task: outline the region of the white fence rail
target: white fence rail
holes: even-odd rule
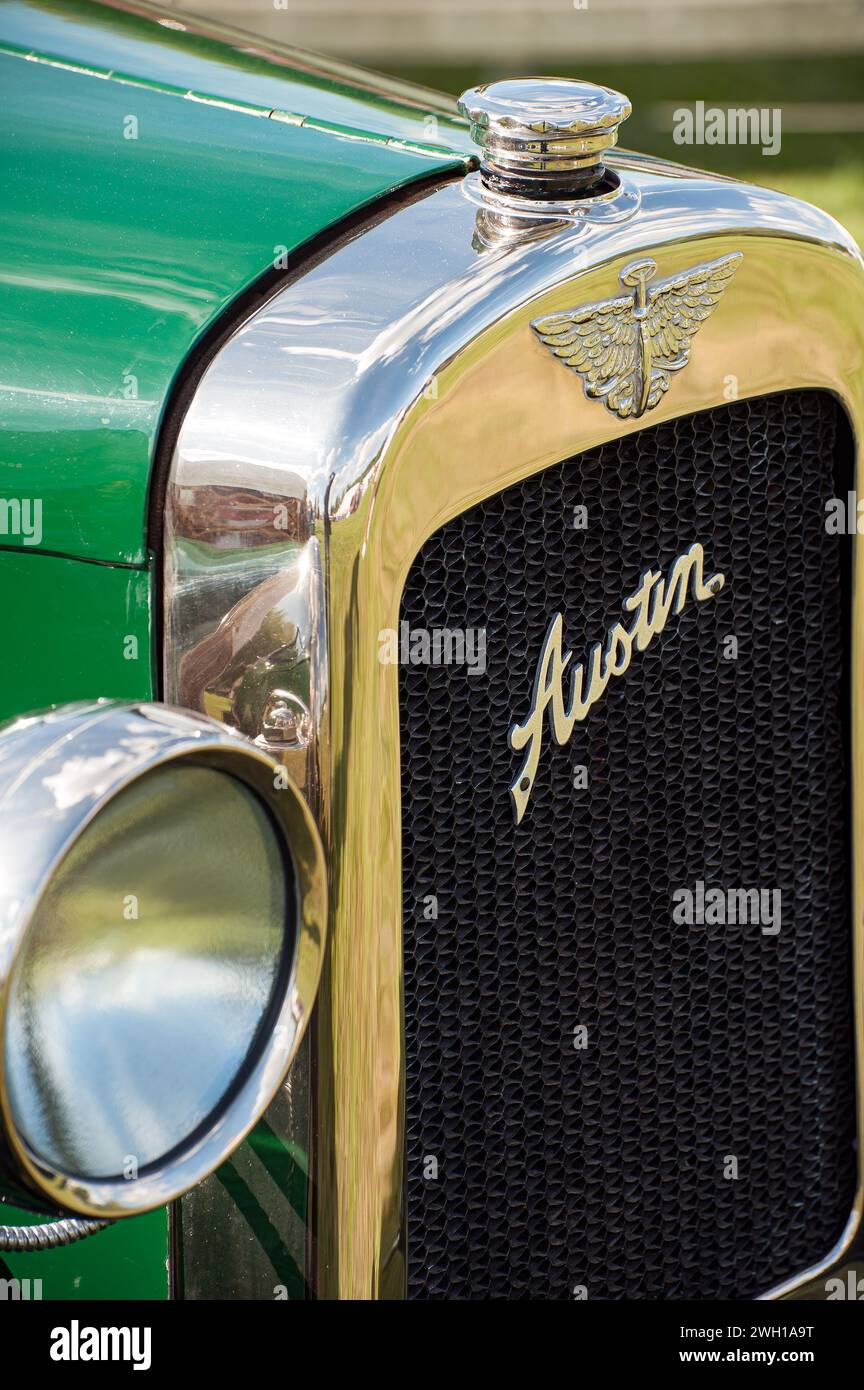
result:
[[[841,53],[864,48],[864,3],[860,0],[424,0],[256,0],[161,0],[169,7],[214,19],[294,45],[364,62],[451,63],[483,56],[496,65],[542,60],[547,69],[555,56],[572,66],[580,59],[662,59]]]

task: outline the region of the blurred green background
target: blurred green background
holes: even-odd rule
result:
[[[864,55],[857,54],[803,58],[651,63],[580,62],[577,66],[557,62],[555,75],[576,76],[617,88],[631,98],[634,113],[620,132],[621,143],[627,147],[781,189],[825,208],[848,227],[860,244],[864,246]],[[693,107],[700,99],[708,107],[780,108],[782,143],[777,156],[762,155],[759,145],[675,145],[672,136],[672,111],[679,106]],[[462,66],[387,65],[386,70],[420,83],[457,94],[469,86],[505,75],[480,61]],[[526,66],[510,77],[533,71]]]

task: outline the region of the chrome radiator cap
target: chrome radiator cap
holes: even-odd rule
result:
[[[613,89],[584,81],[551,77],[526,77],[484,84],[463,93],[458,102],[458,111],[470,121],[472,137],[481,150],[481,170],[488,183],[502,191],[542,196],[559,196],[566,191],[589,190],[604,178],[603,155],[617,143],[619,125],[632,113],[629,98]]]

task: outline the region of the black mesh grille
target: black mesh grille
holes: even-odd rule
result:
[[[404,881],[408,1280],[413,1297],[569,1297],[582,1285],[590,1298],[752,1297],[825,1256],[850,1215],[854,1188],[850,933],[844,689],[846,664],[845,541],[825,534],[825,500],[836,494],[835,443],[846,423],[830,397],[815,392],[778,395],[663,424],[546,470],[456,518],[426,542],[409,575],[401,614],[413,628],[486,627],[487,675],[470,677],[465,666],[403,666],[400,671]],[[721,595],[687,607],[609,689],[564,749],[547,737],[524,822],[516,829],[507,790],[522,760],[507,747],[508,727],[527,713],[536,663],[550,616],[563,612],[565,645],[578,661],[617,619],[646,566],[666,569],[696,540],[705,546],[706,570],[727,576]],[[780,935],[764,935],[759,925],[683,926],[672,922],[672,892],[702,880],[709,886],[780,888],[783,897]],[[576,765],[588,767],[588,789],[572,787]],[[588,1050],[574,1048],[575,1026],[588,1027]],[[573,529],[578,505],[588,507],[588,530]],[[738,660],[723,657],[728,635],[738,638]],[[438,898],[437,921],[424,916],[428,894]],[[723,1175],[737,1158],[738,1180]]]

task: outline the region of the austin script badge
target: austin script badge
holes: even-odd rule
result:
[[[658,266],[650,257],[627,264],[618,277],[625,294],[537,319],[530,325],[552,354],[582,377],[586,398],[600,401],[620,418],[639,417],[657,404],[670,385],[672,374],[682,369],[689,361],[693,336],[713,312],[743,257],[737,252],[693,267],[648,286]]]
[[[602,697],[611,678],[623,675],[630,665],[634,649],[641,652],[663,631],[671,614],[680,614],[689,596],[701,603],[720,593],[726,578],[720,573],[704,578],[704,550],[697,542],[673,562],[667,576],[650,569],[644,572],[636,589],[622,601],[626,612],[634,615],[628,626],[618,621],[607,634],[605,644],[598,642],[591,648],[587,661],[573,666],[569,674],[569,698],[565,700],[564,677],[573,655],[562,648],[563,616],[558,612],[547,629],[536,672],[530,708],[523,722],[512,726],[509,736],[510,747],[516,751],[528,748],[521,769],[510,790],[517,825],[523,818],[537,773],[547,709],[551,734],[558,746],[568,743],[577,722],[585,720],[592,705]]]

